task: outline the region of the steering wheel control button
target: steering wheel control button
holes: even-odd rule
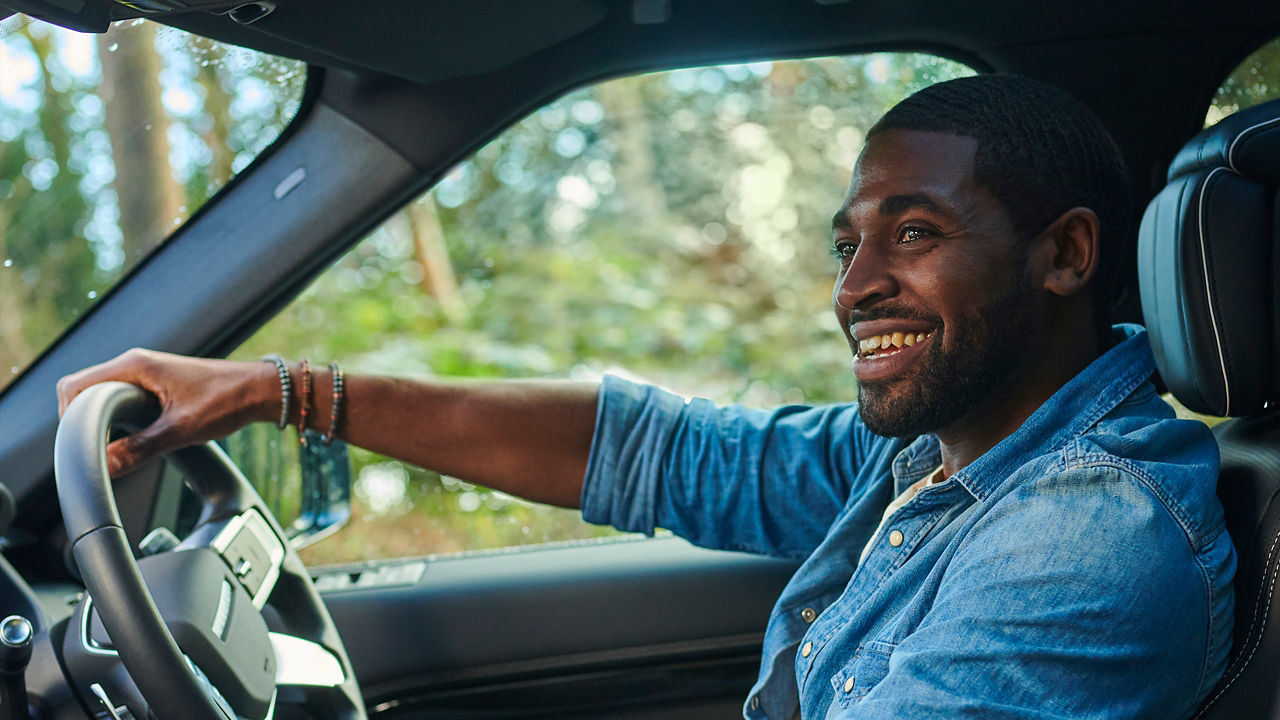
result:
[[[902,545],[905,539],[903,533],[898,530],[892,530],[889,535],[889,544],[893,547],[898,547]]]
[[[218,604],[216,608],[212,628],[213,635],[225,641],[227,636],[228,621],[230,618],[233,593],[234,589],[229,581],[224,580],[220,588]]]
[[[807,623],[811,623],[817,618],[817,613],[814,608],[806,607],[801,612],[801,618]]]
[[[803,646],[801,650],[801,656],[804,658],[808,658],[812,654],[813,646],[813,642],[806,642]]]
[[[284,547],[267,522],[258,512],[251,510],[232,518],[211,543],[222,555],[227,565],[252,596],[254,606],[261,609],[277,580],[285,553]]]
[[[265,577],[265,569],[270,565],[266,550],[251,531],[242,530],[231,542],[224,555],[235,576],[246,586],[252,596],[262,588]]]

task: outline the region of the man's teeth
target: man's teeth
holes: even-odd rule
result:
[[[874,351],[878,350],[891,350],[896,351],[904,347],[909,347],[930,337],[933,333],[913,333],[896,332],[859,340],[859,351],[861,355],[880,354]]]

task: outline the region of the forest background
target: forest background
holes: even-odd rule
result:
[[[830,216],[840,199],[867,127],[894,102],[929,84],[972,72],[962,65],[927,55],[895,53],[698,68],[618,79],[576,90],[520,121],[369,235],[232,355],[250,361],[269,351],[321,361],[339,358],[350,371],[422,376],[598,378],[604,371],[646,379],[685,394],[760,407],[850,400],[855,395],[845,347],[828,309],[834,264],[826,251]],[[306,66],[138,21],[119,23],[103,36],[84,36],[13,18],[0,25],[0,390],[127,272],[274,141],[300,108]],[[349,526],[307,551],[308,563],[348,562],[604,537],[614,531],[585,525],[574,512],[540,506],[353,448],[354,495]],[[264,424],[227,441],[249,476],[289,514],[298,471],[289,439]],[[1205,122],[1280,94],[1280,43],[1261,48],[1227,79]]]

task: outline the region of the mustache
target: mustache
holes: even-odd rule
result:
[[[851,310],[848,321],[850,325],[859,322],[890,319],[926,322],[937,326],[941,326],[941,317],[934,313],[900,304],[886,303],[862,310]]]

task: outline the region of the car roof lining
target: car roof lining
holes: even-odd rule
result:
[[[673,0],[668,21],[648,25],[632,22],[633,6],[649,3],[596,0],[471,0],[465,3],[404,3],[353,14],[351,4],[340,0],[277,0],[277,10],[252,25],[239,25],[223,14],[185,13],[166,16],[165,22],[223,41],[352,71],[369,70],[422,83],[484,73],[512,64],[585,33],[611,36],[617,45],[645,48],[650,54],[664,47],[678,50],[698,45],[760,47],[762,41],[786,42],[796,38],[822,38],[833,47],[850,43],[938,43],[974,55],[1004,47],[1183,31],[1253,31],[1277,17],[1276,8],[1248,0],[1234,0],[1209,6],[1143,0],[1128,4],[1122,14],[1101,0],[1047,5],[1001,0],[980,3],[940,3],[933,0],[909,0],[867,8],[867,2],[740,3],[733,0]]]

